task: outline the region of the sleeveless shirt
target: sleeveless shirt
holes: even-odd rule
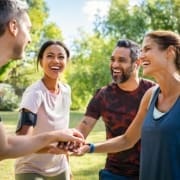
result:
[[[180,180],[180,96],[176,101],[169,111],[168,111],[163,115],[159,118],[155,119],[153,116],[154,109],[160,90],[158,87],[153,97],[147,114],[142,127],[141,142],[141,150],[140,180]]]

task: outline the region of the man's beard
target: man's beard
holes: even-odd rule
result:
[[[123,68],[122,70],[122,74],[120,75],[113,75],[113,74],[112,70],[111,73],[113,81],[114,82],[117,84],[123,83],[127,81],[128,81],[128,80],[130,77],[133,71],[133,67],[131,65],[130,67],[126,69],[126,72]]]

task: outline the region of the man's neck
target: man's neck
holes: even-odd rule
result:
[[[139,87],[140,79],[138,76],[136,77],[132,77],[125,82],[123,83],[118,84],[118,87],[123,90],[128,91],[132,91],[138,88]]]
[[[11,57],[10,53],[11,53],[9,49],[8,51],[9,47],[9,45],[6,39],[2,37],[0,37],[0,45],[1,43],[0,50],[0,67],[7,63]]]

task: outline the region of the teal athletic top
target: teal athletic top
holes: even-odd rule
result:
[[[160,89],[158,88],[155,92],[154,96],[152,100],[142,128],[141,141],[140,176],[140,180],[180,180],[180,96],[176,101],[169,111],[164,114],[160,117],[156,119],[154,118],[153,113]]]

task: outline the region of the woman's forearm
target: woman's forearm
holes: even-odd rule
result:
[[[128,149],[132,148],[133,146],[133,144],[132,144],[127,140],[125,135],[121,135],[123,136],[119,136],[115,138],[109,139],[106,141],[99,143],[94,144],[95,148],[94,146],[94,152],[99,153],[114,153]]]

